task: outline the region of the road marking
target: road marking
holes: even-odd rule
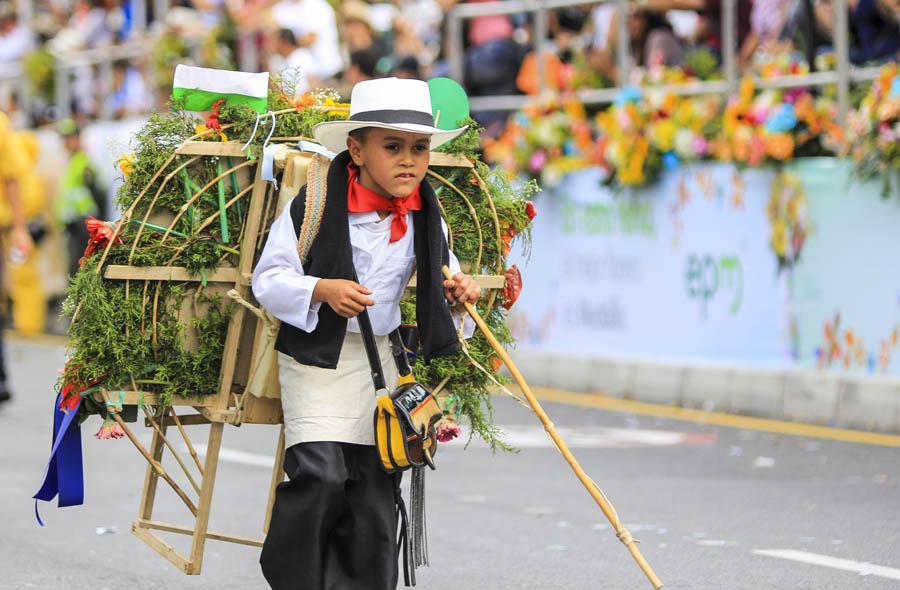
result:
[[[900,447],[900,436],[837,428],[712,412],[621,399],[598,394],[576,393],[547,388],[534,387],[533,392],[540,400],[621,412],[625,412],[691,422],[742,429],[763,431],[789,435],[803,436],[856,443],[895,447]],[[518,388],[511,388],[514,392]]]
[[[236,450],[222,447],[219,453],[219,460],[221,461],[272,469],[274,465],[274,459],[272,455],[266,455]],[[206,445],[194,445],[195,451],[200,455],[205,457],[207,449]],[[187,451],[186,447],[182,450]]]
[[[670,446],[682,444],[707,444],[715,441],[715,435],[711,433],[683,433],[671,431],[639,429],[558,427],[558,431],[572,448],[628,448]],[[503,441],[517,448],[549,448],[555,446],[541,426],[523,425],[498,425],[503,433]],[[271,469],[274,465],[273,456],[221,447],[218,460],[225,462]],[[197,454],[205,457],[207,448],[204,444],[194,444]],[[465,446],[466,439],[461,437],[449,444],[455,447]],[[487,445],[479,439],[473,439],[472,446],[481,447]],[[182,444],[180,450],[187,453],[187,448]]]
[[[900,569],[877,565],[866,562],[861,562],[796,550],[765,549],[767,550],[754,550],[753,554],[772,557],[794,561],[857,573],[862,576],[876,576],[900,581]]]
[[[715,433],[686,433],[666,430],[610,428],[591,426],[573,427],[557,426],[557,431],[570,448],[628,448],[672,446],[686,444],[708,444],[716,441]],[[551,448],[555,445],[541,425],[497,425],[502,434],[500,435],[504,442],[516,448]],[[461,437],[448,444],[452,446],[466,446],[467,437]],[[479,439],[473,439],[471,445],[480,447],[488,446]]]

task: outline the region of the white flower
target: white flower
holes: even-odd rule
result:
[[[694,133],[687,129],[679,129],[674,136],[674,150],[677,155],[683,159],[689,159],[695,157],[696,155],[694,148]]]

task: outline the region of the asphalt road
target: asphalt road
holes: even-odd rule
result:
[[[900,456],[897,449],[723,428],[547,403],[545,407],[585,468],[612,501],[666,588],[700,590],[883,590],[900,588]],[[37,488],[49,448],[52,388],[63,362],[63,349],[47,343],[8,342],[8,363],[16,398],[0,409],[0,589],[84,590],[161,589],[245,589],[266,587],[258,568],[258,548],[208,541],[201,576],[186,577],[130,534],[144,476],[144,462],[127,440],[99,441],[90,436],[100,425],[93,418],[83,431],[86,485],[86,505],[62,509],[43,504],[44,529],[35,524],[32,495]],[[434,590],[504,589],[634,589],[651,588],[598,509],[528,411],[506,399],[498,399],[496,417],[520,452],[495,455],[482,446],[447,446],[439,455],[439,470],[427,476],[431,567],[419,572],[419,588]],[[274,427],[248,426],[226,430],[209,529],[253,537],[260,536],[277,431]],[[162,491],[156,519],[188,524],[187,513],[172,494]],[[205,442],[204,427],[191,427],[194,442]],[[168,537],[179,550],[186,550],[185,538]],[[149,432],[141,426],[139,435],[149,442]]]

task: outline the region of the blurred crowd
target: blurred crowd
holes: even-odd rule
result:
[[[275,72],[290,69],[297,93],[322,85],[346,90],[362,79],[386,75],[424,78],[449,74],[447,13],[460,0],[394,0],[372,4],[361,0],[127,0],[33,0],[29,22],[23,22],[10,0],[0,0],[0,63],[22,62],[34,94],[30,117],[54,118],[54,68],[67,67],[72,77],[65,107],[79,117],[121,117],[145,111],[167,99],[174,64],[190,62],[210,67]],[[620,19],[625,19],[632,67],[672,66],[716,69],[723,54],[722,0],[640,0],[628,3],[627,14],[620,14],[615,2],[586,4],[555,9],[550,13],[546,44],[550,68],[578,61],[579,76],[591,86],[624,84],[617,55]],[[467,18],[463,26],[464,84],[472,96],[537,92],[534,13]],[[833,0],[736,0],[737,62],[742,70],[771,55],[796,55],[809,62],[832,47]],[[848,0],[851,61],[858,65],[896,59],[900,50],[900,0]],[[120,47],[100,60],[73,59],[85,50]]]
[[[46,300],[61,297],[67,271],[76,267],[86,238],[85,217],[108,215],[111,188],[97,172],[113,166],[87,156],[79,130],[91,122],[127,120],[164,105],[170,94],[175,64],[188,63],[207,67],[281,73],[284,84],[298,94],[319,87],[337,88],[345,97],[356,82],[382,76],[425,78],[451,75],[450,50],[453,41],[460,43],[464,85],[471,96],[537,94],[544,88],[555,90],[620,86],[634,82],[635,72],[655,68],[681,68],[704,80],[703,70],[720,74],[723,57],[722,0],[636,0],[622,12],[615,3],[590,3],[550,10],[543,56],[536,56],[536,21],[533,13],[473,17],[464,21],[459,41],[448,38],[448,12],[458,3],[481,3],[489,0],[393,0],[376,3],[354,0],[35,0],[29,2],[0,0],[0,141],[0,149],[17,151],[17,166],[5,167],[14,180],[1,179],[0,195],[16,190],[32,242],[65,254],[47,262],[29,250],[18,252],[11,245],[15,215],[6,198],[0,200],[0,223],[6,242],[6,285],[18,311],[13,319],[20,331],[41,331],[46,323]],[[736,64],[744,72],[778,55],[805,63],[808,71],[829,65],[816,59],[833,50],[834,0],[736,0]],[[862,66],[896,60],[900,51],[900,0],[847,0],[851,62]],[[500,135],[508,114],[499,111],[474,113],[489,135]],[[627,30],[628,62],[618,57],[619,33]],[[24,80],[28,92],[17,92]],[[41,140],[30,129],[42,129]]]

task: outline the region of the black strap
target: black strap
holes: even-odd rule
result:
[[[412,372],[409,362],[409,358],[400,331],[399,327],[389,334],[392,352],[400,377],[408,375]]]
[[[371,376],[376,391],[385,390],[386,386],[380,359],[372,328],[370,318],[365,308],[357,317],[370,367]]]
[[[374,386],[377,392],[387,388],[370,318],[366,308],[356,317],[357,319],[363,339],[367,357],[370,365],[370,370]],[[411,371],[398,328],[390,333],[389,337],[391,342],[392,351],[400,376],[408,375]],[[354,281],[359,284],[358,277],[354,269]]]

